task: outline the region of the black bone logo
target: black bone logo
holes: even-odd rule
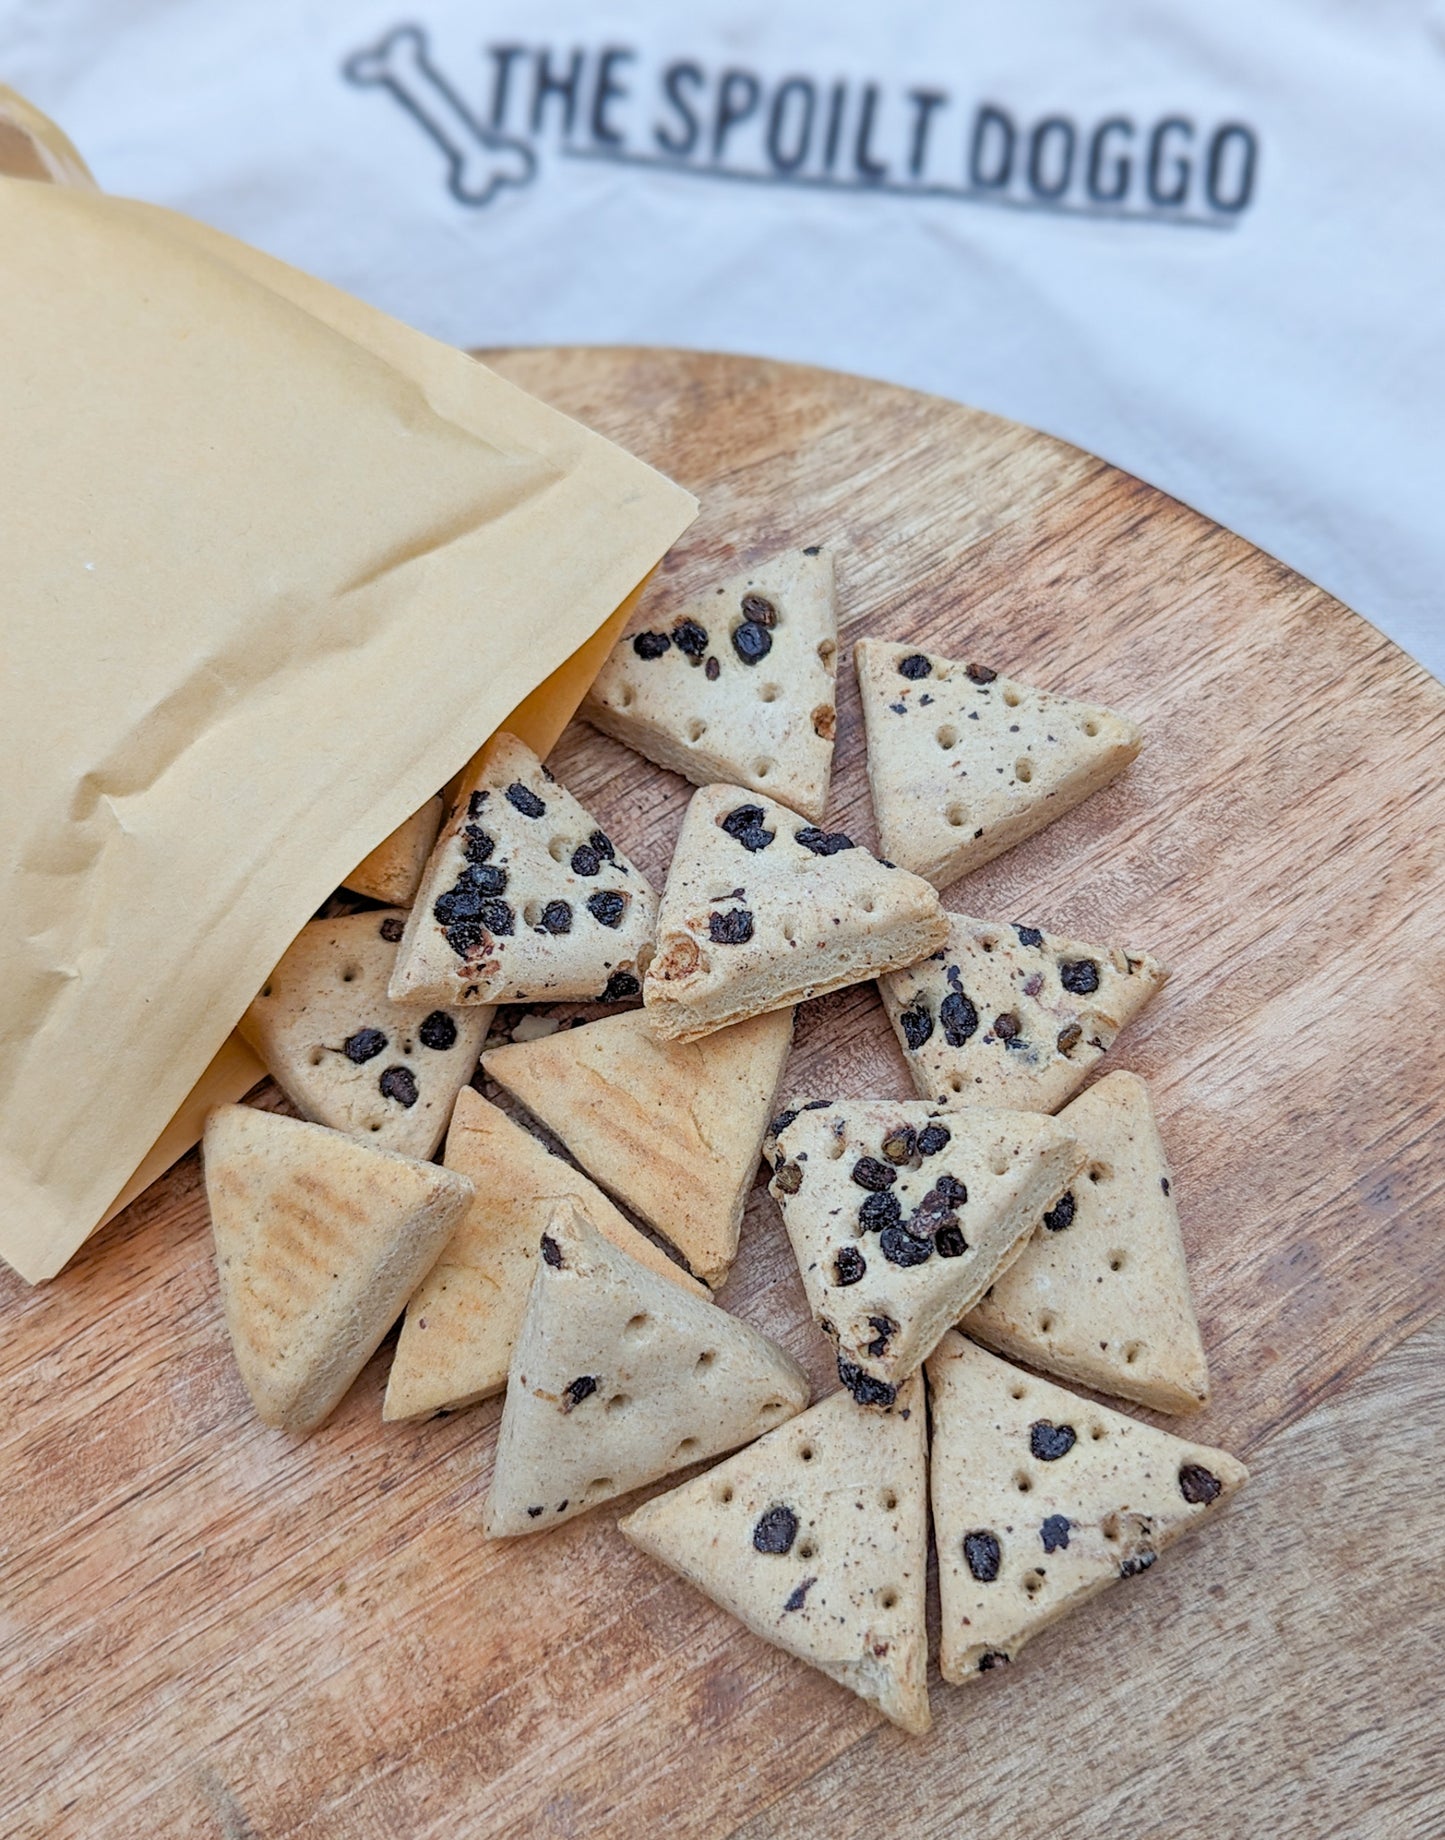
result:
[[[384,86],[438,145],[447,159],[447,186],[457,201],[470,206],[485,206],[504,185],[526,185],[535,176],[536,158],[531,148],[521,141],[488,128],[477,121],[429,58],[426,33],[415,25],[402,25],[388,32],[376,45],[351,55],[342,66],[345,79],[360,87]]]

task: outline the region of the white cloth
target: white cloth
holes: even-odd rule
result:
[[[458,343],[645,342],[754,352],[853,370],[944,393],[1066,437],[1175,494],[1327,587],[1444,675],[1445,339],[1445,5],[1424,0],[1213,0],[1032,0],[1024,6],[863,0],[696,0],[684,10],[645,0],[418,0],[229,0],[224,8],[167,0],[0,0],[0,76],[62,122],[107,187],[182,207]]]

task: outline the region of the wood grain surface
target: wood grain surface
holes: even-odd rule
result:
[[[1121,782],[946,895],[952,908],[1150,947],[1174,965],[1174,981],[1107,1060],[1152,1080],[1172,1161],[1215,1394],[1189,1434],[1236,1449],[1256,1472],[1236,1511],[1032,1645],[1015,1667],[957,1691],[934,1683],[935,1733],[909,1741],[841,1689],[766,1646],[622,1542],[606,1509],[531,1540],[487,1544],[478,1531],[499,1404],[424,1423],[382,1426],[387,1344],[326,1427],[307,1441],[264,1430],[252,1418],[225,1341],[194,1154],[98,1235],[59,1279],[36,1292],[0,1272],[0,1834],[31,1836],[589,1836],[1060,1835],[1421,1836],[1445,1834],[1437,1683],[1445,1544],[1431,1461],[1445,1398],[1441,1121],[1445,1106],[1445,692],[1369,626],[1266,556],[1135,480],[1046,438],[947,403],[853,379],[759,362],[641,351],[498,353],[505,374],[624,442],[701,494],[703,514],[662,572],[669,600],[789,543],[835,546],[845,644],[863,633],[902,637],[1120,708],[1146,722],[1145,752]],[[577,724],[553,755],[553,767],[659,882],[690,789]],[[907,1095],[909,1083],[871,986],[804,1008],[787,1084],[827,1093]],[[774,1206],[758,1186],[725,1303],[795,1352],[823,1391],[833,1383]],[[831,823],[872,842],[857,696],[844,669]]]

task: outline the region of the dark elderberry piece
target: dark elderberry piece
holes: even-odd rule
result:
[[[1186,1463],[1180,1468],[1178,1481],[1181,1493],[1184,1499],[1192,1505],[1208,1505],[1218,1498],[1222,1490],[1222,1485],[1218,1478],[1204,1466],[1193,1463]]]
[[[437,1010],[430,1013],[421,1023],[418,1033],[422,1045],[431,1050],[445,1052],[455,1046],[458,1036],[457,1026],[453,1018],[445,1011]]]
[[[836,1364],[840,1382],[860,1405],[884,1407],[892,1406],[896,1398],[897,1388],[866,1373],[861,1367],[840,1355]]]
[[[586,905],[590,914],[601,925],[614,929],[621,924],[626,905],[623,895],[614,891],[598,891],[588,897]]]
[[[1157,1554],[1154,1550],[1146,1548],[1125,1559],[1119,1567],[1119,1577],[1126,1578],[1138,1575],[1153,1566],[1157,1558]]]
[[[1077,1434],[1072,1426],[1065,1424],[1055,1424],[1047,1420],[1034,1421],[1030,1428],[1030,1451],[1038,1461],[1055,1461],[1066,1455],[1074,1446],[1077,1440]]]
[[[1045,1552],[1049,1554],[1068,1548],[1072,1524],[1065,1516],[1056,1514],[1043,1519],[1040,1529],[1040,1535]]]
[[[755,665],[768,655],[772,646],[772,637],[764,626],[751,620],[742,623],[732,634],[732,645],[739,659],[747,665]]]
[[[470,864],[463,872],[457,883],[457,889],[473,889],[480,895],[495,896],[506,893],[510,875],[507,870],[498,866]]]
[[[915,1210],[911,1226],[916,1236],[930,1235],[939,1227],[945,1224],[958,1225],[955,1210],[967,1201],[967,1191],[965,1186],[952,1177],[944,1177],[922,1197]]]
[[[963,1542],[963,1554],[971,1574],[978,1582],[991,1583],[997,1580],[1001,1567],[1001,1547],[997,1536],[990,1530],[974,1530],[965,1535]]]
[[[670,648],[671,640],[668,634],[652,632],[641,632],[634,637],[632,643],[634,652],[639,658],[650,661],[659,658]]]
[[[465,958],[480,946],[485,930],[477,919],[462,919],[448,925],[445,930],[445,936],[450,946],[459,957]]]
[[[996,1017],[993,1024],[993,1031],[995,1038],[1003,1042],[1006,1046],[1014,1044],[1020,1038],[1022,1025],[1017,1015],[1011,1012],[1003,1012]]]
[[[569,934],[572,925],[573,913],[572,907],[566,900],[558,900],[548,901],[543,910],[536,930],[553,935]]]
[[[888,1344],[898,1328],[897,1323],[885,1315],[871,1315],[868,1319],[870,1327],[875,1331],[874,1338],[865,1346],[865,1351],[871,1358],[880,1358],[886,1354]]]
[[[752,1536],[753,1547],[759,1552],[774,1555],[785,1555],[791,1550],[798,1532],[798,1518],[792,1509],[784,1505],[776,1505],[765,1510],[755,1524]]]
[[[904,657],[898,664],[899,674],[910,680],[918,680],[928,677],[932,671],[932,664],[926,655],[915,653]]]
[[[388,1043],[388,1037],[383,1031],[373,1028],[363,1028],[349,1037],[342,1046],[347,1059],[360,1065],[383,1051]]]
[[[1027,947],[1037,948],[1043,946],[1043,935],[1040,929],[1015,923],[1014,928],[1020,943]]]
[[[679,651],[694,661],[700,661],[707,653],[709,638],[706,629],[696,621],[684,618],[676,622],[672,630],[672,639]]]
[[[615,861],[615,849],[608,835],[600,830],[594,830],[590,835],[588,841],[591,847],[599,857],[608,862]]]
[[[995,669],[975,663],[969,663],[966,667],[966,674],[971,681],[979,685],[984,685],[992,682],[999,676]]]
[[[842,1288],[860,1282],[866,1273],[867,1266],[863,1255],[855,1246],[845,1245],[836,1254],[834,1268],[835,1283]]]
[[[442,927],[449,927],[456,921],[475,920],[480,906],[481,895],[466,882],[461,882],[438,897],[433,908],[433,916]]]
[[[438,923],[449,929],[456,922],[480,921],[492,932],[510,934],[512,930],[512,910],[506,902],[491,897],[500,891],[494,879],[479,887],[474,877],[500,878],[501,888],[505,887],[506,871],[469,867],[453,888],[440,896],[434,904],[433,913]]]
[[[1042,1221],[1046,1230],[1057,1233],[1068,1229],[1073,1223],[1076,1212],[1076,1201],[1072,1191],[1065,1193],[1052,1208],[1043,1214]]]
[[[515,916],[512,907],[504,900],[484,899],[480,904],[480,910],[477,917],[488,931],[496,936],[511,936],[514,931]]]
[[[463,852],[468,862],[476,864],[485,864],[492,854],[495,847],[495,839],[474,823],[468,823],[464,828],[462,836]]]
[[[545,802],[534,792],[520,782],[514,782],[507,787],[505,795],[509,803],[522,815],[534,819],[542,817],[546,810]]]
[[[978,1029],[979,1021],[977,1010],[969,998],[960,991],[953,991],[943,1001],[939,1010],[939,1017],[947,1044],[953,1048],[963,1047]]]
[[[981,1656],[977,1665],[979,1672],[991,1671],[997,1668],[1008,1665],[1011,1658],[1005,1653],[1001,1651],[989,1651]]]
[[[592,877],[600,872],[601,858],[595,849],[588,842],[577,846],[570,859],[572,872],[582,877]]]
[[[902,1217],[901,1205],[897,1197],[890,1193],[875,1193],[869,1195],[860,1205],[858,1219],[863,1231],[881,1231],[900,1222]]]
[[[765,597],[754,592],[743,594],[741,601],[741,609],[747,619],[767,628],[773,627],[777,622],[777,611],[774,603]]]
[[[917,1142],[920,1155],[927,1157],[941,1152],[951,1140],[951,1134],[947,1127],[936,1123],[928,1124],[919,1134]]]
[[[709,937],[712,943],[729,944],[744,944],[752,938],[754,926],[752,913],[745,909],[735,909],[725,913],[713,912],[709,913]]]
[[[599,1000],[606,1002],[615,1002],[636,997],[641,993],[641,984],[633,974],[623,971],[618,971],[611,974]]]
[[[390,943],[396,943],[400,941],[405,931],[405,922],[402,917],[395,915],[390,915],[382,921],[379,929],[381,938]]]
[[[795,833],[795,841],[815,855],[827,857],[855,847],[852,839],[842,832],[827,833],[815,826],[807,826]]]
[[[598,1390],[598,1381],[595,1376],[584,1374],[571,1381],[563,1391],[567,1402],[562,1409],[569,1412]]]
[[[486,790],[479,789],[472,791],[468,801],[467,816],[474,820],[478,818],[489,796]]]
[[[544,1261],[549,1267],[560,1268],[563,1263],[562,1253],[555,1239],[547,1234],[542,1234],[540,1242],[540,1249]]]
[[[891,1263],[903,1268],[910,1268],[926,1262],[932,1255],[934,1248],[930,1240],[917,1238],[901,1224],[886,1227],[880,1235],[880,1248],[885,1258]]]
[[[709,656],[704,667],[706,679],[711,682],[716,682],[720,675],[720,662],[716,656]]]
[[[895,1169],[871,1156],[865,1155],[856,1161],[851,1172],[851,1179],[859,1186],[871,1191],[880,1192],[893,1186],[897,1178]]]
[[[419,1095],[415,1078],[408,1068],[398,1065],[386,1069],[379,1078],[379,1089],[384,1097],[395,1101],[408,1109],[415,1105]]]
[[[816,1576],[811,1576],[802,1580],[793,1590],[785,1601],[783,1606],[784,1612],[796,1612],[803,1608],[807,1593],[812,1586],[817,1582]]]
[[[751,853],[767,848],[775,838],[776,833],[765,828],[763,807],[754,804],[748,804],[736,808],[722,819],[721,828]]]
[[[939,1228],[935,1238],[935,1248],[940,1258],[953,1258],[963,1256],[968,1250],[968,1244],[960,1227],[954,1223],[946,1223]]]
[[[770,1134],[775,1138],[781,1135],[799,1116],[799,1111],[795,1109],[786,1109],[775,1116],[770,1127]]]
[[[899,1020],[908,1049],[916,1051],[921,1048],[932,1035],[934,1025],[933,1018],[923,998],[919,996],[911,1007],[900,1012]]]
[[[1086,959],[1077,961],[1067,961],[1060,966],[1060,979],[1064,989],[1073,994],[1082,996],[1097,992],[1100,986],[1100,976],[1098,964],[1091,960]]]

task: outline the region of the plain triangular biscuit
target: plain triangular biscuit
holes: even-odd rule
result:
[[[370,1357],[443,1247],[474,1193],[466,1177],[365,1144],[324,1127],[234,1104],[212,1112],[204,1133],[204,1169],[222,1303],[240,1374],[264,1423],[292,1431],[308,1431],[324,1421]]]
[[[792,1036],[792,1012],[782,1009],[687,1043],[658,1041],[644,1011],[632,1011],[542,1038],[495,1048],[484,1058],[485,1071],[556,1135],[596,1180],[680,1250],[692,1269],[715,1289],[724,1281],[736,1254],[742,1217]]]
[[[884,1403],[1023,1247],[1045,1211],[1080,1171],[1083,1153],[1064,1123],[1046,1117],[985,1109],[950,1113],[918,1101],[843,1100],[792,1108],[777,1119],[770,1149],[776,1167],[769,1190],[779,1202],[814,1318],[836,1344],[840,1378],[861,1403]]]
[[[918,1093],[941,1104],[1003,1106],[1050,1113],[1070,1099],[1121,1031],[1145,1007],[1170,974],[1158,960],[1136,949],[1086,944],[1025,925],[993,923],[950,914],[946,948],[931,960],[880,978],[878,987]]]
[[[1136,724],[1104,708],[1054,695],[998,675],[988,667],[951,661],[905,644],[863,639],[853,651],[867,737],[867,769],[882,854],[942,887],[1030,837],[1114,779],[1138,754],[1143,736]]]
[[[809,1386],[788,1355],[719,1306],[693,1295],[621,1252],[564,1202],[549,1221],[513,1355],[483,1525],[489,1536],[515,1535],[551,1526],[679,1468],[747,1443],[807,1406]]]
[[[437,794],[418,809],[371,851],[346,879],[344,886],[356,894],[404,909],[412,905],[444,814],[444,800]]]
[[[397,910],[374,911],[309,922],[287,951],[239,1023],[239,1029],[293,1105],[308,1119],[403,1155],[429,1159],[445,1133],[457,1093],[473,1076],[492,1014],[490,1005],[449,1011],[425,1003],[394,1003],[387,992],[406,915]]]
[[[953,1330],[927,1364],[932,1423],[931,1488],[941,1596],[941,1669],[945,1679],[959,1684],[1010,1661],[1029,1638],[1110,1584],[1150,1568],[1161,1550],[1231,1497],[1248,1477],[1245,1467],[1224,1451],[1193,1444],[1082,1399],[999,1360]]]
[[[836,723],[836,625],[833,558],[817,546],[783,554],[729,580],[661,621],[645,605],[638,626],[615,647],[580,711],[593,725],[700,786],[723,780],[769,794],[818,822],[826,805]]]
[[[409,1304],[389,1377],[382,1417],[393,1421],[469,1404],[502,1390],[547,1221],[559,1199],[570,1200],[598,1231],[640,1263],[700,1296],[706,1290],[620,1214],[594,1184],[471,1088],[460,1093],[446,1142],[445,1165],[473,1181],[476,1196]]]
[[[948,922],[929,883],[878,861],[846,836],[806,824],[792,810],[733,786],[710,786],[694,795],[682,824],[659,914],[658,948],[644,983],[644,1003],[658,1035],[687,1040],[709,1031],[915,962],[944,945]]]
[[[1145,1082],[1132,1073],[1116,1072],[1081,1094],[1057,1120],[1075,1134],[1086,1156],[1085,1168],[1062,1200],[1045,1214],[1040,1228],[963,1324],[966,1333],[997,1352],[1068,1380],[1165,1412],[1186,1412],[1208,1399],[1207,1363],[1193,1306],[1170,1172]]]
[[[845,1392],[833,1395],[708,1472],[643,1505],[618,1525],[638,1548],[673,1569],[761,1637],[822,1671],[914,1735],[929,1730],[925,1610],[928,1522],[925,1409],[921,1378],[912,1379],[889,1412],[861,1412]]]
[[[490,1002],[635,998],[651,948],[657,905],[655,892],[642,874],[522,742],[503,730],[491,738],[459,790],[457,803],[438,837],[407,923],[391,984],[395,1000],[456,1004]]]

